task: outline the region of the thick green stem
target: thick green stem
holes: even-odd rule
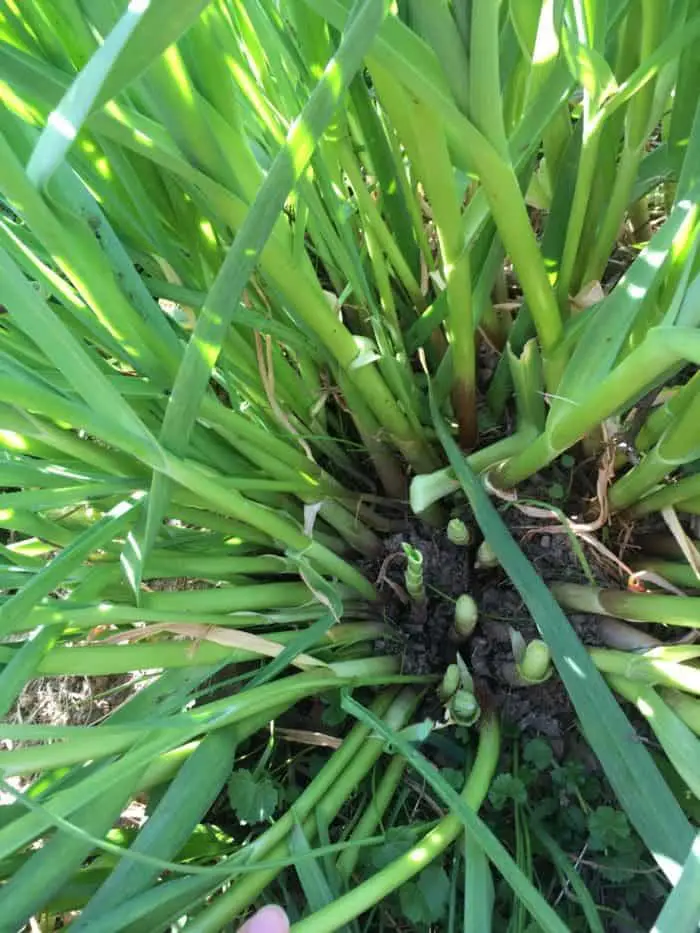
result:
[[[700,579],[688,562],[641,557],[632,563],[632,567],[638,572],[650,571],[660,576],[679,587],[690,589],[700,589]],[[673,553],[680,555],[680,549],[675,539],[671,539],[674,550]]]
[[[638,451],[647,451],[659,440],[664,433],[682,414],[700,392],[700,372],[696,372],[683,386],[670,388],[670,393],[665,402],[648,413],[635,441],[635,446]]]
[[[280,611],[260,613],[248,612],[237,612],[231,615],[199,612],[193,613],[191,609],[179,611],[173,607],[159,610],[107,602],[89,606],[83,606],[70,601],[57,599],[47,605],[36,606],[29,614],[8,628],[7,633],[29,631],[40,625],[54,625],[63,628],[69,625],[72,630],[84,630],[99,626],[133,624],[141,622],[156,623],[194,622],[206,625],[215,625],[251,629],[290,624],[294,625],[315,620],[327,612],[327,607],[317,602],[309,602],[297,608],[286,608]],[[347,615],[353,615],[350,609]]]
[[[341,503],[325,500],[321,504],[320,516],[340,534],[342,538],[358,551],[368,557],[373,557],[380,553],[382,546],[381,539],[362,523],[357,514],[354,514]]]
[[[185,553],[179,554],[175,561],[171,552],[164,549],[151,553],[144,572],[144,580],[190,577],[218,582],[239,575],[276,575],[293,573],[295,568],[284,558],[276,555],[244,556],[236,556],[202,555]],[[110,560],[88,569],[89,576],[99,570],[102,585],[117,582],[123,577],[118,559]],[[81,578],[83,574],[76,574],[77,579]]]
[[[661,691],[663,698],[679,717],[696,735],[700,735],[700,704],[695,698],[677,690],[666,689]]]
[[[655,489],[664,478],[675,469],[675,464],[668,463],[660,458],[656,447],[643,456],[642,460],[613,484],[608,493],[608,502],[612,511],[621,511],[629,508],[641,501],[646,494]]]
[[[385,441],[385,433],[354,384],[344,373],[338,372],[338,382],[365,449],[368,454],[386,492],[390,496],[397,499],[404,499],[406,492],[406,481],[403,468],[395,454]]]
[[[424,188],[431,210],[440,245],[442,271],[447,295],[449,336],[453,360],[453,405],[460,429],[460,438],[464,446],[472,447],[476,438],[475,358],[471,281],[468,252],[462,250],[461,223],[461,208],[444,130],[428,106],[415,101],[393,82],[389,75],[375,67],[376,79],[392,115],[400,120],[408,114],[413,117],[405,143]]]
[[[585,137],[582,147],[573,200],[570,210],[565,243],[560,265],[557,285],[560,309],[568,315],[570,297],[577,292],[580,283],[573,280],[574,270],[576,263],[597,164],[599,144],[602,124],[598,123]]]
[[[205,396],[202,402],[200,413],[203,420],[211,424],[214,430],[236,449],[240,447],[244,455],[264,470],[266,474],[288,476],[290,473],[310,478],[316,484],[327,484],[329,491],[335,490],[338,495],[345,491],[340,484],[326,473],[291,443],[276,437],[269,428],[264,427],[241,414],[226,407],[214,397]]]
[[[607,675],[619,675],[632,681],[645,683],[649,685],[662,685],[666,687],[685,691],[700,696],[700,672],[698,668],[671,660],[664,660],[663,654],[657,657],[657,649],[652,649],[645,654],[604,648],[591,648],[589,653],[594,663],[599,670]],[[660,647],[659,652],[664,651]]]
[[[593,241],[591,253],[587,259],[584,273],[579,282],[574,283],[574,288],[602,278],[619,234],[625,215],[644,149],[642,148],[624,148],[619,164],[612,192],[608,192],[609,198],[601,227],[597,232]]]
[[[251,500],[228,486],[224,477],[194,461],[178,458],[149,440],[147,436],[139,437],[123,430],[118,424],[107,425],[86,408],[70,403],[61,403],[70,424],[82,424],[84,428],[97,436],[134,455],[143,463],[157,471],[162,471],[171,479],[197,496],[223,514],[239,519],[282,543],[294,551],[303,552],[327,571],[345,582],[355,581],[356,589],[371,599],[375,590],[360,573],[323,545],[304,534],[289,518]]]
[[[650,329],[641,345],[620,362],[596,387],[592,387],[586,398],[568,407],[565,413],[560,410],[556,423],[552,425],[552,416],[548,417],[547,430],[536,441],[506,463],[498,472],[498,482],[506,488],[510,488],[545,466],[608,417],[639,397],[671,367],[682,359],[700,359],[700,339],[696,331],[688,327],[656,327]]]
[[[347,848],[339,857],[336,864],[337,869],[341,877],[347,882],[354,870],[361,853],[360,843],[374,834],[402,778],[406,768],[406,762],[396,755],[390,762],[379,784],[373,792],[370,800],[348,839],[349,844],[357,841],[358,845]]]
[[[329,351],[353,382],[369,407],[400,450],[415,469],[431,468],[433,459],[423,438],[415,434],[374,364],[353,366],[360,352],[354,337],[338,318],[317,281],[313,280],[299,265],[286,242],[272,235],[260,257],[262,270],[289,304]],[[244,222],[248,207],[220,186],[207,184],[207,196],[217,214],[222,215],[236,229]]]
[[[177,717],[170,717],[167,724],[171,731],[171,747],[176,747],[198,736],[276,709],[281,703],[290,706],[307,696],[348,686],[371,685],[384,685],[396,679],[397,660],[379,658],[371,671],[367,660],[336,666],[349,671],[347,677],[330,668],[320,675],[309,673],[282,678],[222,700],[213,701]],[[152,726],[132,725],[103,732],[98,728],[89,730],[89,734],[77,734],[66,727],[70,740],[41,746],[35,745],[0,752],[0,766],[8,774],[25,774],[128,752],[135,741],[144,739]],[[45,734],[45,727],[8,727],[9,734],[35,738],[36,729]],[[353,664],[355,670],[347,670]]]
[[[449,815],[441,820],[435,828],[406,853],[363,883],[325,907],[293,925],[291,933],[332,933],[379,903],[390,894],[417,874],[448,848],[463,833],[463,823],[457,815]],[[461,795],[463,800],[475,811],[479,809],[487,793],[497,766],[500,744],[498,724],[495,717],[489,716],[482,722],[479,745],[475,761]]]
[[[166,461],[165,471],[172,479],[201,496],[207,502],[222,509],[224,513],[248,522],[294,550],[305,553],[310,560],[315,561],[326,571],[336,575],[345,582],[349,582],[365,595],[372,598],[374,594],[374,587],[357,571],[322,545],[315,542],[296,527],[287,517],[282,518],[272,510],[251,502],[232,490],[223,488],[214,474],[210,474],[197,464],[181,460],[164,452]]]
[[[676,507],[681,511],[685,511],[691,514],[700,514],[700,475],[696,474],[665,485],[641,499],[629,510],[629,514],[635,518],[658,512],[668,507]]]
[[[233,664],[247,662],[265,656],[263,652],[197,639],[196,634],[192,641],[173,641],[136,645],[90,645],[53,648],[40,660],[35,673],[42,676],[104,676],[143,670],[212,666],[222,663]],[[347,623],[333,626],[317,647],[351,645],[380,638],[391,638],[391,630],[382,623]],[[271,642],[286,645],[298,635],[297,631],[290,630],[269,636]],[[0,646],[0,663],[9,663],[18,650],[9,646]],[[203,639],[210,633],[210,626],[201,625]]]
[[[614,484],[609,494],[609,503],[612,508],[618,510],[631,506],[678,467],[686,463],[696,460],[698,455],[698,446],[695,440],[696,427],[700,416],[700,396],[695,392],[696,387],[693,382],[691,397],[676,414],[655,446],[645,454],[641,462]]]
[[[256,861],[283,859],[290,854],[289,835],[297,822],[301,821],[307,837],[315,835],[318,825],[317,817],[322,815],[325,822],[330,822],[347,799],[383,752],[384,744],[380,738],[372,735],[368,727],[358,724],[312,783],[295,802],[294,806],[257,840],[244,849],[246,864]],[[262,868],[258,871],[244,873],[226,893],[215,899],[208,908],[188,924],[188,933],[219,933],[227,923],[242,913],[280,872],[281,868]],[[391,694],[384,694],[374,705],[375,712],[397,729],[402,728],[416,705],[417,696],[409,691],[404,691],[389,705]]]
[[[625,119],[625,143],[619,163],[618,170],[611,196],[608,201],[603,220],[597,233],[581,284],[596,279],[601,279],[625,215],[651,127],[654,101],[655,80],[651,80],[644,85],[629,102]],[[666,15],[662,5],[655,0],[642,0],[640,10],[629,13],[626,28],[630,31],[633,43],[638,46],[638,61],[644,63],[650,57],[663,33],[663,21]]]
[[[469,113],[476,126],[503,158],[508,158],[508,143],[504,122],[500,54],[500,15],[499,5],[491,0],[473,0],[472,8],[470,45],[469,100]]]
[[[533,49],[526,107],[533,104],[536,95],[547,83],[556,67],[557,59],[552,51],[559,48],[559,36],[556,21],[556,0],[543,0]],[[542,136],[546,170],[553,190],[559,175],[561,163],[572,132],[571,119],[568,101],[564,101],[557,107],[549,121],[543,129]]]
[[[424,105],[445,118],[446,131],[450,142],[478,172],[500,236],[517,272],[527,302],[533,317],[544,356],[548,388],[555,392],[561,373],[561,362],[556,351],[563,329],[561,316],[529,218],[516,173],[509,160],[502,157],[494,147],[431,82],[417,81],[405,73],[400,60],[390,62],[369,56],[368,61],[373,75],[380,76],[379,90],[382,97],[399,84],[392,69],[392,62],[400,69],[399,80],[405,80],[411,91]]]
[[[563,607],[574,611],[594,613],[634,621],[695,628],[700,628],[700,597],[687,597],[633,593],[620,590],[602,589],[579,584],[562,583],[551,586],[552,594]]]
[[[446,467],[432,473],[419,475],[413,478],[410,488],[410,505],[415,514],[422,514],[439,500],[459,490],[460,485],[451,467]],[[467,462],[476,473],[482,472],[527,448],[538,435],[533,427],[527,426],[514,434],[475,452],[467,457]]]
[[[607,679],[615,691],[634,704],[647,721],[671,763],[696,797],[700,798],[700,742],[681,718],[658,694],[652,687],[632,681],[617,675],[609,675]]]
[[[143,605],[148,608],[162,611],[170,608],[181,611],[190,611],[194,615],[198,610],[205,613],[217,612],[228,613],[243,610],[268,610],[301,605],[308,599],[310,594],[306,584],[299,582],[256,583],[249,586],[213,587],[205,590],[155,591],[144,594]]]

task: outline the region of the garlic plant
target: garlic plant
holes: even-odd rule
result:
[[[172,924],[200,933],[232,928],[266,885],[265,871],[246,873],[249,845],[230,869],[225,845],[172,870],[220,794],[240,748],[297,701],[362,685],[383,693],[400,674],[397,656],[373,657],[376,630],[365,615],[378,593],[363,571],[382,549],[386,500],[405,501],[407,485],[417,513],[460,488],[454,461],[446,469],[438,423],[455,427],[471,467],[505,489],[523,482],[647,392],[673,388],[673,397],[648,419],[638,443],[640,462],[615,479],[609,505],[641,515],[680,503],[698,512],[698,382],[685,363],[700,364],[698,0],[398,0],[12,0],[0,13],[0,524],[10,535],[0,547],[1,706],[7,711],[29,679],[154,671],[152,681],[103,724],[57,733],[39,723],[3,727],[17,747],[0,750],[1,769],[29,780],[24,803],[3,808],[3,862],[7,929],[70,917],[76,932],[98,925],[156,930]],[[522,585],[587,735],[624,809],[663,872],[684,865],[693,833],[643,745],[623,741],[629,725],[588,656],[537,589],[538,579]],[[621,617],[698,627],[697,598],[567,591],[562,600]],[[356,732],[306,799],[311,830],[330,824],[358,783],[345,764],[384,754],[368,733]],[[627,216],[653,206],[661,191],[668,203],[597,305],[574,314],[570,297],[602,279]],[[499,429],[495,443],[477,445],[477,346],[482,333],[500,356],[487,395]],[[161,785],[149,800],[149,821],[124,840],[124,858],[104,860],[98,848],[129,804],[154,786]],[[450,718],[465,723],[479,715],[471,679],[459,663],[444,691]],[[198,691],[232,660],[248,672],[235,698],[202,703]],[[522,650],[520,677],[538,684],[552,671],[546,646],[536,641]],[[417,605],[426,603],[422,554],[406,545],[406,588]],[[263,843],[280,859],[293,847],[298,804]],[[500,315],[491,299],[504,277],[506,255],[518,297],[512,315]],[[207,588],[166,592],[149,585],[175,568]],[[180,631],[150,630],[143,642],[122,644],[146,623],[195,626],[191,646]],[[498,757],[491,725],[490,749],[471,807],[483,800]],[[301,920],[314,931],[344,928],[355,916],[336,907],[334,918]],[[417,870],[463,828],[459,823],[407,867]],[[502,562],[517,585],[528,573],[501,547]],[[528,197],[534,178],[542,201],[535,231]],[[521,894],[529,882],[515,865],[504,877]],[[498,566],[484,542],[476,566]],[[403,706],[392,719],[398,730],[410,714]],[[289,675],[288,664],[309,665],[316,669]],[[502,416],[512,400],[513,431]],[[312,528],[303,519],[321,504]]]
[[[455,604],[454,619],[454,630],[456,635],[459,640],[463,640],[467,638],[472,634],[476,627],[478,619],[478,608],[476,603],[472,597],[468,594],[463,594],[458,597]]]
[[[473,679],[462,657],[457,653],[456,663],[449,665],[438,690],[438,694],[445,707],[448,719],[455,724],[468,727],[473,725],[479,720],[481,713],[480,705],[474,691],[474,684]]]
[[[537,639],[527,642],[519,632],[511,628],[510,633],[512,651],[515,660],[514,671],[516,683],[523,686],[533,686],[544,683],[552,676],[553,669],[550,649],[544,641]],[[508,675],[512,680],[512,669]]]
[[[491,546],[485,539],[478,547],[476,557],[474,564],[475,569],[492,569],[498,566],[499,562]]]
[[[407,563],[404,575],[404,580],[407,593],[412,600],[419,604],[424,603],[426,598],[425,592],[423,570],[423,555],[418,549],[407,543],[403,543],[402,547],[407,559]]]
[[[468,527],[464,521],[458,518],[451,518],[447,525],[446,532],[448,540],[453,544],[457,546],[464,547],[468,546],[471,542],[471,533]]]

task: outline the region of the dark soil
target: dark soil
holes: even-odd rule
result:
[[[466,548],[452,545],[442,528],[438,530],[414,521],[404,534],[386,539],[386,581],[380,581],[384,618],[397,629],[405,673],[442,675],[459,651],[472,673],[480,698],[500,711],[504,719],[525,735],[544,735],[555,745],[571,730],[576,717],[565,689],[556,676],[536,687],[512,687],[503,677],[503,667],[513,662],[510,640],[510,627],[519,631],[528,642],[539,634],[519,595],[501,569],[474,569],[474,557],[480,539],[472,525],[476,544]],[[503,509],[503,517],[528,559],[533,563],[546,583],[558,581],[588,582],[567,534],[532,533],[534,521],[512,508]],[[408,542],[423,553],[426,602],[422,607],[401,598],[405,562],[400,555],[402,542]],[[480,620],[473,636],[459,644],[453,632],[454,599],[467,592],[478,602]],[[597,616],[573,614],[569,620],[584,644],[597,646]],[[590,567],[599,583],[620,584],[588,553]],[[442,715],[436,698],[428,704],[427,714],[437,717]],[[391,650],[389,645],[381,644],[381,651]],[[460,515],[469,525],[470,516]]]

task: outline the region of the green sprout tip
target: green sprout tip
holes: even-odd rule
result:
[[[553,672],[550,649],[545,642],[540,639],[534,639],[528,644],[521,634],[511,629],[511,642],[515,663],[515,668],[518,680],[523,685],[534,686],[542,683],[549,679]]]
[[[425,603],[425,592],[423,574],[423,555],[418,549],[409,544],[405,543],[402,546],[407,559],[407,564],[404,576],[404,580],[407,593],[411,599],[418,603]]]
[[[458,518],[452,518],[447,525],[446,532],[448,540],[456,546],[465,547],[469,545],[471,541],[471,534],[469,529],[465,522]]]
[[[471,635],[476,627],[478,619],[478,611],[476,603],[470,595],[466,594],[462,594],[458,598],[455,604],[454,623],[454,629],[456,634],[459,639],[466,639]]]
[[[490,544],[485,539],[478,548],[474,565],[476,569],[489,569],[499,566],[499,561]]]
[[[474,725],[480,717],[481,711],[478,701],[474,695],[466,690],[458,690],[451,699],[448,705],[448,711],[452,720],[458,725],[468,727]]]

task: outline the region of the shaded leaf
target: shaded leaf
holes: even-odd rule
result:
[[[496,810],[502,810],[508,802],[511,801],[517,804],[525,804],[527,801],[527,790],[522,780],[509,773],[505,773],[497,776],[493,782],[489,794],[489,800]]]
[[[525,745],[523,751],[524,760],[530,764],[539,771],[544,771],[552,764],[553,756],[551,745],[545,740],[541,738],[535,738],[528,741]]]
[[[413,883],[405,884],[400,890],[400,902],[402,911],[406,919],[419,926],[435,923],[444,917],[447,908],[450,890],[450,884],[446,873],[440,865],[432,864],[425,869]]]
[[[324,708],[321,717],[322,723],[327,726],[333,726],[338,725],[346,720],[347,714],[341,705],[340,696],[335,692],[321,698]]]
[[[464,784],[464,773],[458,769],[452,768],[444,768],[440,770],[443,777],[455,790],[461,791]]]
[[[237,770],[232,773],[228,783],[228,796],[231,807],[237,816],[242,822],[249,823],[263,822],[273,816],[278,804],[278,790],[274,783],[266,774],[257,778],[248,770]]]
[[[630,834],[630,825],[624,813],[609,806],[604,805],[597,808],[589,815],[588,826],[590,835],[589,844],[592,848],[598,851],[617,847],[620,842],[627,839]]]

